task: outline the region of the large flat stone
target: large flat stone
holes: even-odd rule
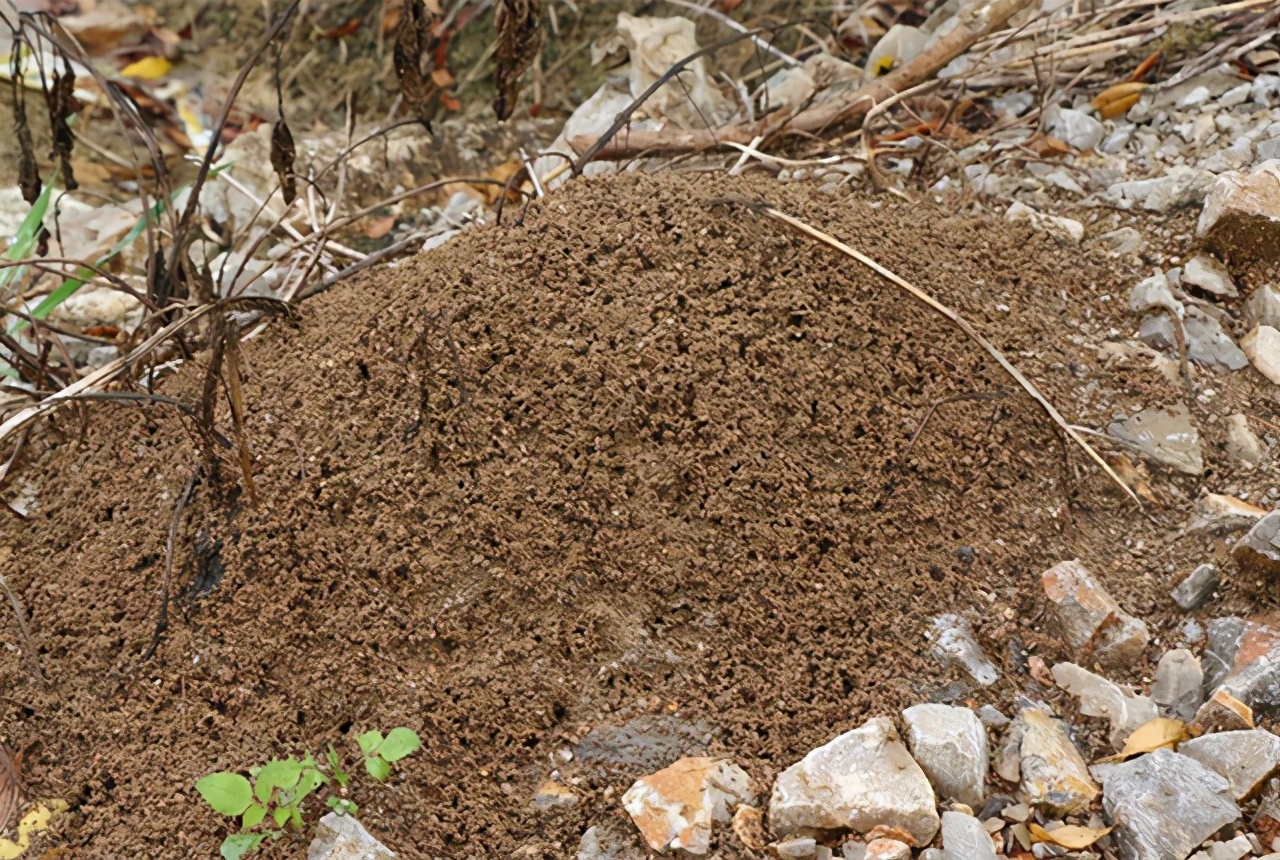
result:
[[[921,704],[903,710],[903,716],[908,728],[907,739],[911,752],[941,798],[955,800],[973,807],[979,807],[985,798],[985,785],[989,767],[989,745],[985,728],[971,709],[940,704]]]
[[[1178,752],[1196,760],[1227,780],[1235,799],[1242,800],[1251,796],[1280,768],[1280,738],[1265,729],[1220,732],[1203,736],[1183,743],[1178,748]]]

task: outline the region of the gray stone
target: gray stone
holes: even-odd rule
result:
[[[1057,685],[1079,700],[1081,714],[1106,718],[1110,724],[1110,742],[1118,749],[1122,748],[1125,741],[1131,733],[1158,715],[1154,701],[1146,696],[1137,695],[1130,689],[1088,671],[1073,663],[1059,663],[1053,667],[1052,674]]]
[[[1107,769],[1104,785],[1103,808],[1116,826],[1112,834],[1122,860],[1184,860],[1203,842],[1224,826],[1238,819],[1241,813],[1231,795],[1227,781],[1195,760],[1166,749],[1161,749]]]
[[[1131,227],[1122,227],[1115,230],[1102,234],[1100,239],[1111,247],[1114,253],[1122,256],[1141,253],[1146,248],[1146,240],[1139,231]]]
[[[1245,310],[1246,318],[1252,326],[1265,325],[1280,329],[1280,293],[1274,286],[1264,285],[1254,290],[1249,296],[1245,304]]]
[[[1149,632],[1144,622],[1124,612],[1079,560],[1063,561],[1042,574],[1042,585],[1064,639],[1078,657],[1087,654],[1104,667],[1113,666],[1128,667],[1142,657],[1149,639]]]
[[[1238,800],[1243,800],[1253,795],[1280,767],[1280,737],[1262,729],[1213,733],[1187,741],[1179,746],[1178,752],[1196,760],[1227,780],[1233,795]]]
[[[1266,456],[1267,446],[1252,430],[1245,415],[1237,413],[1228,416],[1225,420],[1227,435],[1225,449],[1230,456],[1247,465],[1258,466]]]
[[[1184,312],[1182,304],[1173,296],[1167,276],[1162,272],[1139,281],[1129,293],[1129,307],[1131,311],[1141,314],[1153,310],[1166,310],[1180,318]]]
[[[1200,662],[1189,649],[1176,649],[1168,652],[1162,656],[1158,664],[1151,695],[1162,715],[1190,722],[1195,716],[1204,699],[1204,677]]]
[[[973,807],[980,806],[983,802],[989,763],[988,737],[982,724],[971,709],[940,704],[920,704],[902,711],[907,725],[907,742],[914,758],[929,779],[939,797],[953,799]]]
[[[1235,298],[1238,294],[1233,278],[1224,265],[1213,257],[1201,254],[1194,257],[1186,263],[1181,278],[1182,283],[1198,287],[1202,290],[1218,298]]]
[[[1174,588],[1171,595],[1176,604],[1185,611],[1192,611],[1202,606],[1217,588],[1220,581],[1220,572],[1214,564],[1200,564],[1187,577]]]
[[[939,829],[935,795],[925,774],[911,757],[890,719],[878,717],[814,750],[777,776],[769,806],[769,822],[775,836],[808,835],[820,831],[851,829],[864,834],[881,824],[899,827],[912,835],[918,845],[927,845]]]
[[[1232,556],[1243,569],[1257,575],[1272,576],[1280,574],[1280,511],[1274,511],[1259,519],[1245,536],[1240,539],[1232,549]]]
[[[1207,850],[1201,851],[1192,856],[1192,860],[1238,860],[1253,852],[1254,848],[1247,835],[1241,835],[1227,842],[1215,842],[1210,845]]]
[[[1208,623],[1206,631],[1206,644],[1201,662],[1205,675],[1205,690],[1209,692],[1215,691],[1234,667],[1236,656],[1246,633],[1256,625],[1237,617],[1230,616],[1212,620]]]
[[[634,832],[626,830],[621,822],[612,818],[607,818],[599,824],[589,827],[582,835],[577,853],[577,860],[648,860],[650,854],[638,845]]]
[[[918,855],[918,860],[946,860],[946,855],[945,850],[933,848],[927,848]]]
[[[317,826],[316,835],[308,847],[307,860],[393,860],[397,855],[368,833],[361,823],[352,816],[330,812],[321,818]]]
[[[1190,475],[1203,474],[1204,465],[1199,434],[1185,406],[1179,404],[1166,410],[1154,407],[1146,409],[1123,421],[1113,423],[1107,428],[1108,435],[1130,443],[1143,455],[1161,464]]]
[[[1223,329],[1219,321],[1195,306],[1186,309],[1182,325],[1189,360],[1206,367],[1218,367],[1234,371],[1246,367],[1249,363],[1248,357]],[[1174,322],[1166,313],[1145,317],[1140,326],[1138,336],[1142,342],[1157,349],[1174,350],[1178,349],[1177,336]]]
[[[971,815],[949,811],[943,813],[941,826],[944,856],[945,860],[996,860],[997,856],[992,839],[978,819]]]
[[[807,858],[812,857],[816,854],[817,846],[816,840],[811,837],[798,837],[775,843],[773,847],[777,856],[783,858]]]
[[[934,655],[945,665],[956,665],[962,668],[980,685],[988,686],[996,682],[1000,676],[998,668],[986,657],[976,639],[969,621],[958,615],[946,614],[935,618],[926,636],[932,642]]]
[[[1085,231],[1082,223],[1073,219],[1042,213],[1020,202],[1013,202],[1005,213],[1005,220],[1011,223],[1026,223],[1034,230],[1045,233],[1055,239],[1060,245],[1079,245],[1083,239]]]
[[[984,725],[995,728],[1002,728],[1010,723],[1010,719],[1006,716],[998,709],[991,705],[983,705],[977,710],[977,715]]]
[[[1221,174],[1216,180],[1207,196],[1197,227],[1197,233],[1207,248],[1222,257],[1234,260],[1259,260],[1273,262],[1280,260],[1280,160],[1269,159],[1259,163],[1248,174],[1234,171]]]
[[[844,860],[864,860],[866,853],[867,847],[865,843],[854,840],[848,840],[841,847],[841,853]]]

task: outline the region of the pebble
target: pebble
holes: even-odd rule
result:
[[[1250,364],[1248,357],[1223,329],[1219,321],[1200,308],[1194,306],[1186,308],[1182,324],[1188,358],[1201,366],[1222,368],[1233,371],[1242,369]],[[1177,350],[1178,344],[1174,321],[1166,313],[1147,317],[1141,323],[1138,335],[1142,342],[1154,348],[1166,350]]]
[[[1188,532],[1204,529],[1214,531],[1233,531],[1243,528],[1247,529],[1268,513],[1267,510],[1228,495],[1207,493],[1196,502],[1194,515],[1185,528]]]
[[[876,839],[867,844],[864,860],[911,860],[911,849],[906,843],[893,839]]]
[[[1132,227],[1122,227],[1103,234],[1099,237],[1102,241],[1109,245],[1114,253],[1124,256],[1141,253],[1146,247],[1146,240],[1138,230]]]
[[[1252,711],[1249,706],[1225,690],[1219,689],[1198,710],[1195,718],[1190,725],[1191,730],[1199,735],[1206,732],[1249,729],[1254,727]]]
[[[811,837],[798,837],[775,843],[772,847],[777,856],[783,858],[809,858],[815,855],[817,848],[816,840]]]
[[[1080,244],[1085,234],[1085,228],[1081,222],[1065,217],[1044,214],[1020,202],[1013,202],[1006,211],[1005,220],[1010,223],[1027,223],[1035,230],[1052,236],[1059,244],[1075,246]]]
[[[732,808],[740,803],[751,803],[754,797],[749,776],[739,767],[727,761],[706,757],[685,757],[660,771],[637,780],[621,799],[623,805],[651,849],[661,852],[678,849],[697,856],[709,852],[713,823],[730,823]]]
[[[807,754],[802,760],[783,771],[776,780],[769,806],[769,823],[775,835],[782,837],[819,830],[852,829],[863,834],[882,824],[900,827],[912,836],[917,845],[928,845],[940,826],[935,797],[929,781],[902,743],[891,720],[882,716],[869,721],[859,728],[845,733]]]
[[[1059,663],[1053,667],[1052,673],[1057,685],[1079,700],[1081,714],[1108,719],[1111,728],[1110,741],[1116,749],[1121,749],[1129,735],[1138,728],[1158,716],[1155,702],[1150,697],[1137,695],[1130,689],[1091,672],[1073,663]]]
[[[1245,415],[1237,413],[1227,416],[1225,422],[1227,435],[1225,446],[1227,453],[1235,459],[1249,466],[1258,466],[1266,456],[1267,446],[1252,430]]]
[[[977,715],[984,725],[995,728],[1001,728],[1010,724],[1010,719],[1006,716],[998,709],[991,705],[983,705],[977,710]]]
[[[1180,281],[1198,287],[1213,296],[1219,298],[1235,298],[1238,292],[1230,272],[1218,260],[1202,254],[1195,256],[1186,263]]]
[[[907,741],[912,754],[940,797],[954,800],[976,807],[982,805],[989,764],[988,740],[985,728],[971,709],[940,704],[920,704],[903,710],[903,717],[907,725]]]
[[[1273,576],[1280,574],[1280,511],[1274,511],[1259,519],[1245,535],[1232,547],[1232,556],[1242,569],[1258,575]]]
[[[306,860],[393,860],[397,855],[372,836],[357,819],[350,815],[341,815],[331,812],[321,818],[317,825],[316,834],[309,846]]]
[[[865,860],[867,848],[865,843],[855,840],[848,840],[841,847],[841,854],[844,860]]]
[[[1087,810],[1098,793],[1085,761],[1059,722],[1044,711],[1033,708],[1023,708],[1007,732],[1002,747],[1001,763],[997,768],[1002,778],[1010,782],[1019,782],[1029,803],[1046,808],[1056,814],[1073,814]]]
[[[733,816],[731,824],[731,830],[741,844],[750,851],[758,854],[764,852],[766,845],[766,840],[762,814],[760,810],[753,806],[744,803],[739,805]]]
[[[1059,109],[1055,111],[1047,111],[1048,115],[1046,127],[1056,137],[1074,149],[1084,151],[1096,149],[1102,141],[1105,130],[1101,122],[1081,111],[1072,109]]]
[[[1185,405],[1178,404],[1167,409],[1150,407],[1124,420],[1110,424],[1107,429],[1108,435],[1129,442],[1143,454],[1161,464],[1190,475],[1200,475],[1205,470],[1199,434]],[[1147,628],[1143,625],[1144,637]]]
[[[1280,384],[1280,331],[1268,325],[1257,325],[1241,340],[1240,347],[1257,370],[1272,383]]]
[[[567,808],[575,806],[579,800],[579,796],[566,786],[552,780],[546,780],[538,789],[533,798],[533,804],[536,809],[547,810],[558,808]]]
[[[1088,654],[1101,665],[1126,667],[1136,662],[1144,654],[1149,638],[1149,632],[1144,622],[1124,612],[1079,560],[1063,561],[1042,574],[1042,585],[1064,640],[1078,656]]]
[[[633,833],[625,831],[620,822],[610,818],[600,824],[589,827],[583,834],[580,840],[576,860],[648,860],[649,855],[635,840]]]
[[[1204,675],[1199,659],[1188,649],[1175,649],[1164,654],[1158,664],[1151,692],[1151,696],[1162,715],[1188,722],[1192,720],[1204,699]]]
[[[983,686],[994,684],[1000,677],[999,669],[986,657],[976,639],[969,621],[958,615],[946,614],[934,619],[930,630],[926,635],[932,643],[935,656],[945,665],[957,665],[964,669],[976,682]]]
[[[1227,781],[1195,760],[1166,749],[1161,749],[1108,769],[1104,783],[1103,806],[1115,827],[1112,836],[1119,848],[1118,855],[1128,860],[1183,860],[1218,830],[1240,817],[1240,812],[1231,795]]]
[[[1207,850],[1198,852],[1192,856],[1191,860],[1238,860],[1253,852],[1253,847],[1248,838],[1242,835],[1227,842],[1215,842],[1210,845]]]
[[[1178,747],[1178,752],[1196,760],[1227,780],[1234,797],[1238,802],[1255,794],[1280,767],[1280,737],[1262,729],[1220,732],[1186,741]]]
[[[1198,566],[1172,590],[1171,596],[1176,604],[1185,611],[1193,611],[1204,605],[1217,588],[1220,581],[1220,572],[1215,565],[1206,563]]]
[[[1138,282],[1131,290],[1129,296],[1129,309],[1135,313],[1142,314],[1152,310],[1165,310],[1180,318],[1184,315],[1183,305],[1173,296],[1167,276],[1163,273],[1158,273]]]
[[[1268,159],[1257,164],[1250,172],[1231,171],[1219,175],[1208,194],[1197,225],[1197,235],[1209,249],[1223,257],[1234,259],[1259,259],[1273,263],[1280,261],[1280,160]]]
[[[992,839],[978,819],[970,815],[959,812],[943,812],[941,826],[944,856],[945,860],[996,860],[997,856]]]

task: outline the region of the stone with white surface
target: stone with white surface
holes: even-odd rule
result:
[[[944,856],[945,860],[997,860],[997,855],[990,835],[976,817],[960,812],[949,811],[943,813],[941,826]]]
[[[906,709],[902,713],[907,726],[907,741],[914,758],[929,779],[939,797],[958,801],[973,807],[981,806],[985,796],[985,786],[989,765],[988,739],[985,728],[971,709],[940,704],[920,704]]]
[[[709,852],[713,823],[728,824],[732,819],[732,809],[741,803],[750,803],[754,798],[749,777],[741,768],[727,761],[706,757],[685,757],[660,771],[638,779],[621,799],[623,805],[651,849],[661,852],[679,849],[696,856]]]
[[[1280,384],[1280,331],[1270,326],[1260,325],[1255,327],[1241,340],[1240,347],[1257,370],[1272,383]]]
[[[367,832],[362,824],[351,815],[341,815],[331,812],[321,818],[316,829],[316,834],[308,848],[307,860],[393,860],[398,856]]]
[[[1237,801],[1253,796],[1280,767],[1280,738],[1265,729],[1253,729],[1214,733],[1187,741],[1178,747],[1178,752],[1196,760],[1227,780]]]

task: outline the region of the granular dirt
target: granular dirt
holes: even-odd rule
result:
[[[0,553],[30,617],[47,685],[35,682],[19,649],[0,649],[0,739],[27,748],[28,793],[71,802],[51,841],[84,858],[213,857],[226,828],[191,788],[200,775],[336,744],[350,760],[360,731],[411,725],[426,743],[384,787],[365,779],[352,794],[368,827],[406,857],[570,857],[592,823],[618,833],[619,797],[634,778],[693,750],[731,755],[766,789],[777,772],[839,732],[924,699],[1008,704],[1018,691],[1049,697],[1025,674],[1027,653],[1062,656],[1044,621],[1037,574],[1062,558],[1081,557],[1167,642],[1181,620],[1166,593],[1181,572],[1224,551],[1207,536],[1173,537],[1200,485],[1259,497],[1271,477],[1237,472],[1222,452],[1221,414],[1244,409],[1271,419],[1275,406],[1252,371],[1207,379],[1215,393],[1192,400],[1210,464],[1203,480],[1153,473],[1157,503],[1140,512],[1059,437],[1041,413],[973,343],[861,267],[723,200],[764,197],[834,233],[957,308],[1016,362],[1074,422],[1096,428],[1145,406],[1178,404],[1186,394],[1141,360],[1106,364],[1097,346],[1136,327],[1123,313],[1124,292],[1140,273],[1092,247],[1064,249],[1019,227],[895,201],[837,198],[768,183],[672,175],[575,182],[532,207],[522,225],[479,230],[398,269],[384,269],[306,303],[296,329],[280,324],[246,346],[247,427],[257,499],[243,489],[235,456],[202,471],[177,523],[169,627],[148,661],[166,576],[165,545],[176,502],[203,459],[176,411],[92,403],[36,435],[24,473],[39,501],[27,520],[0,519]],[[923,634],[931,618],[944,610],[966,614],[1005,678],[985,691],[933,660]],[[1214,612],[1269,609],[1275,600],[1230,577]],[[576,805],[538,809],[532,795],[553,773],[580,797]],[[200,398],[201,358],[160,388],[187,403]],[[303,856],[302,838],[269,849],[270,857]],[[0,631],[18,641],[6,611]]]

